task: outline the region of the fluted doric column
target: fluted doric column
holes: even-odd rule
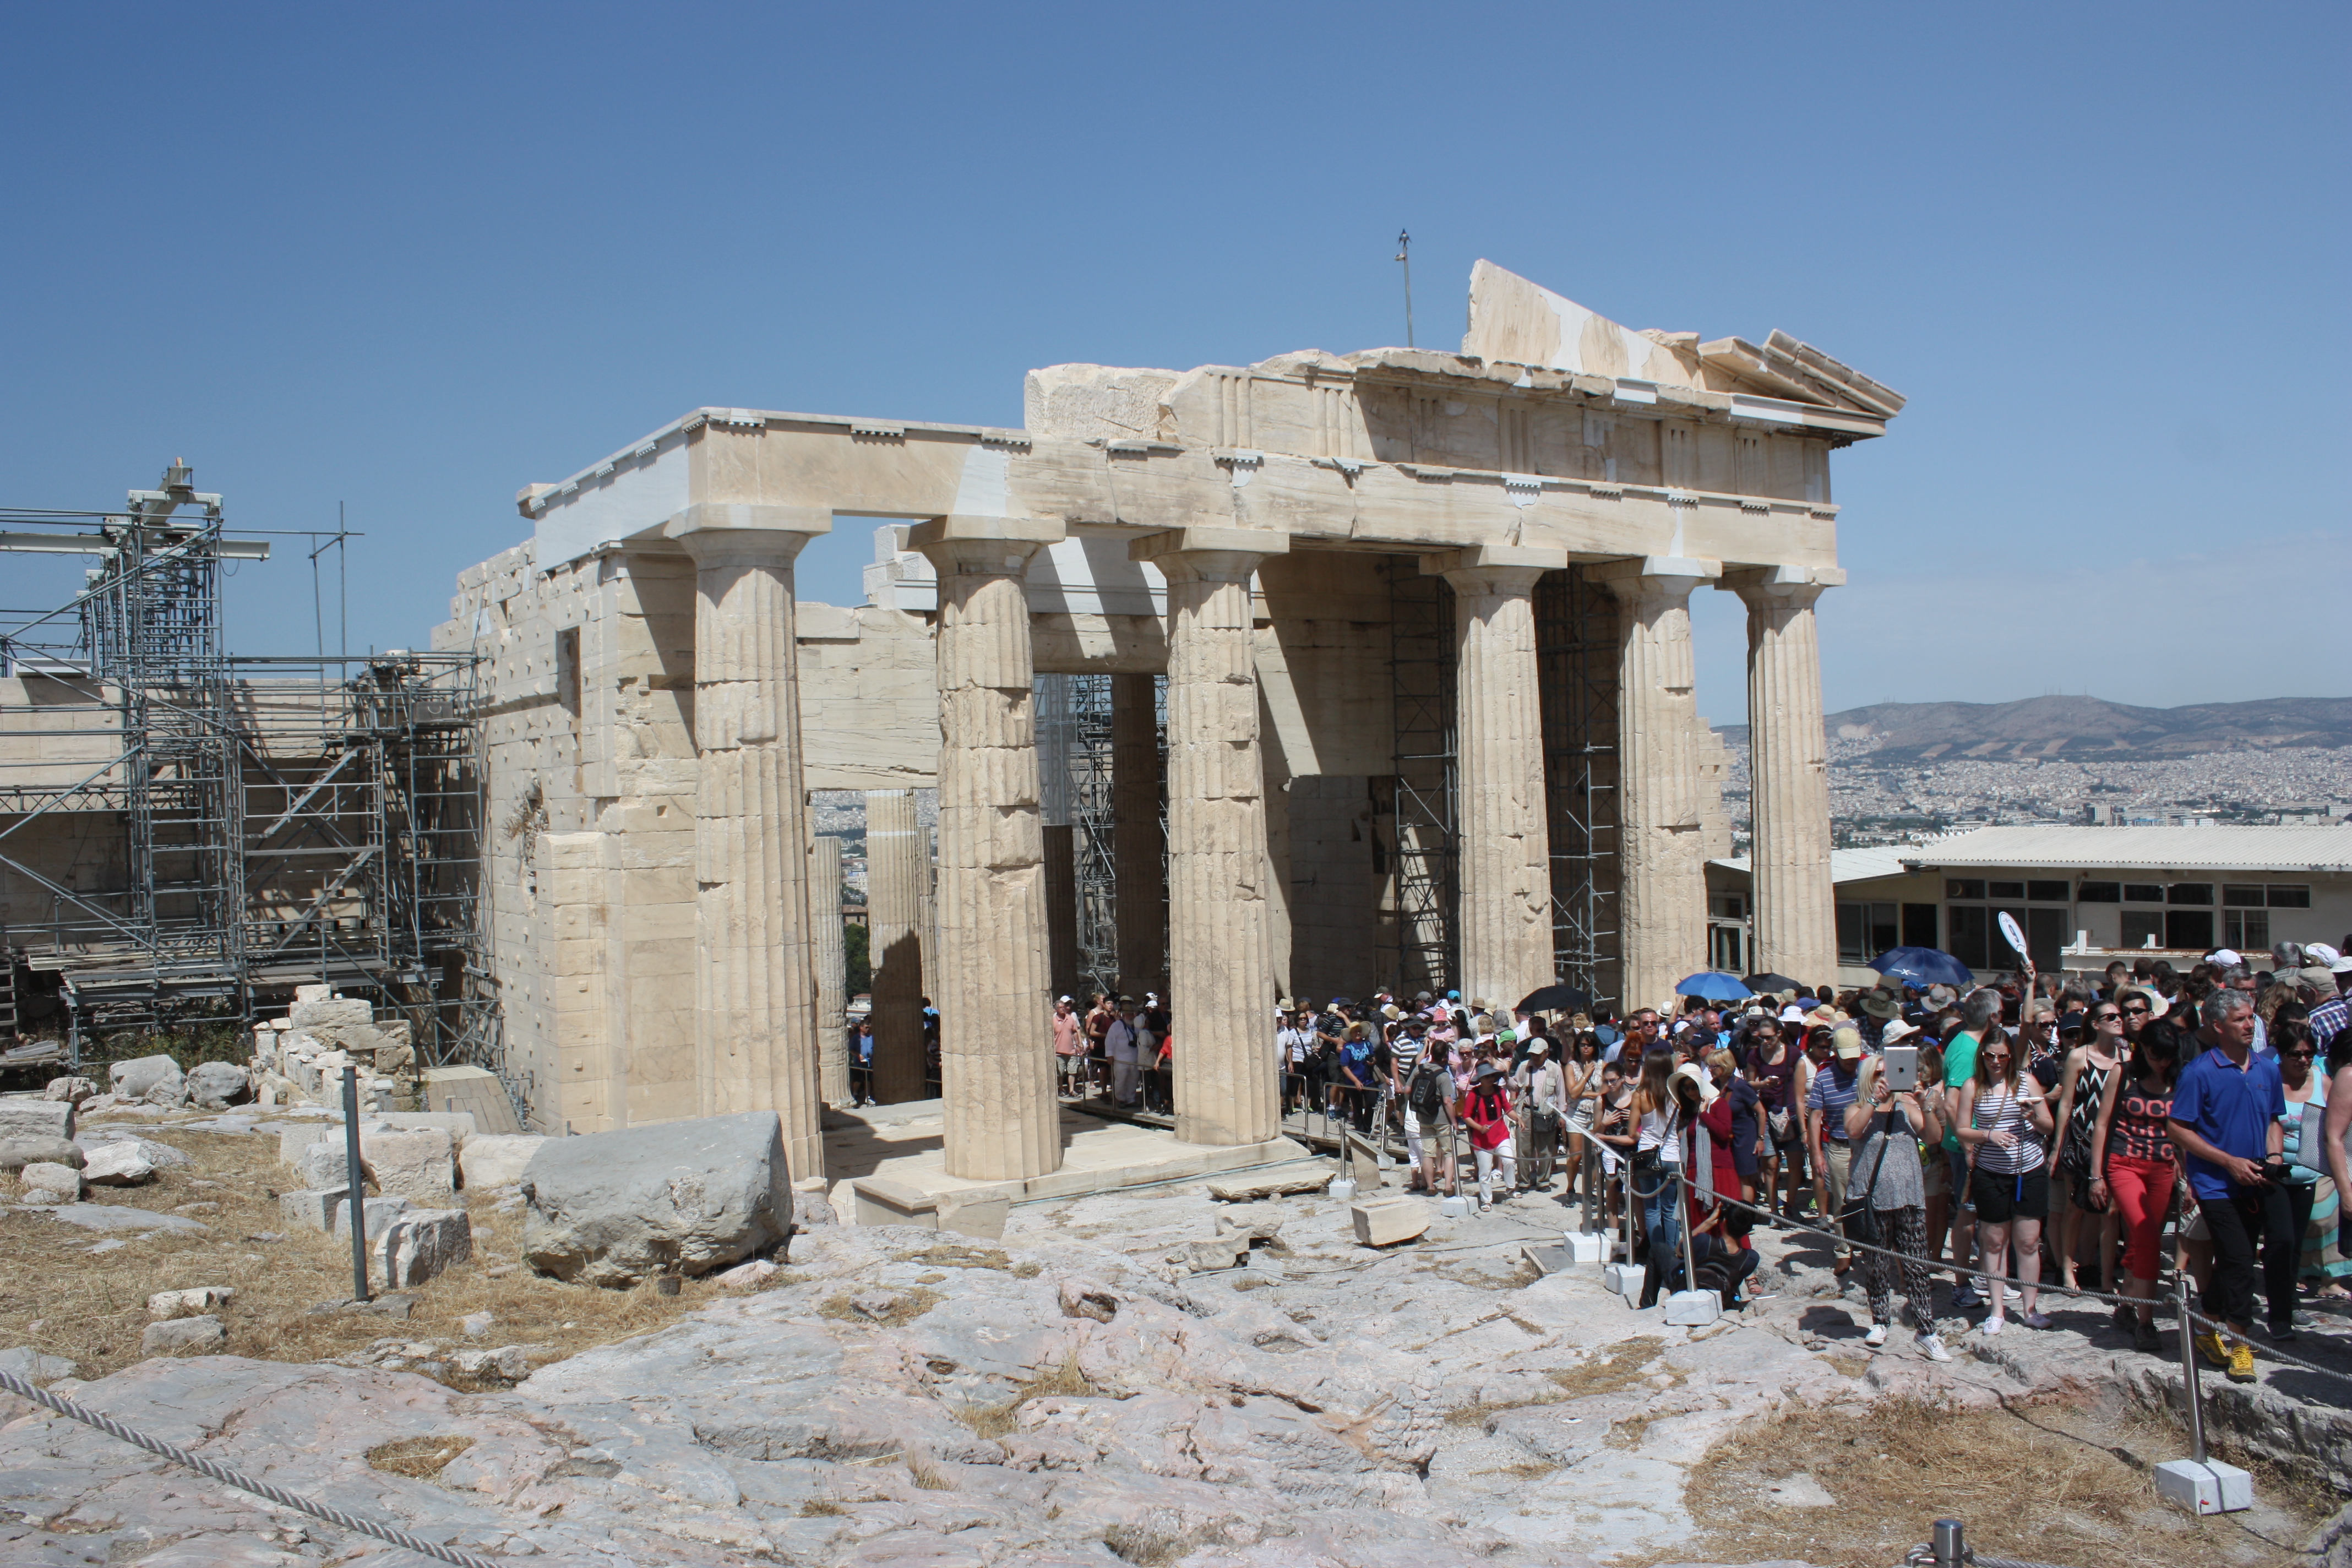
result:
[[[874,1097],[884,1104],[922,1099],[926,1093],[927,1075],[920,1005],[922,980],[920,909],[929,879],[929,848],[911,791],[868,791],[866,795],[869,926],[870,1014],[874,1033]]]
[[[1259,560],[1287,550],[1286,535],[1226,527],[1195,527],[1149,536],[1130,544],[1132,557],[1154,563],[1167,580],[1169,623],[1168,754],[1171,1009],[1174,1039],[1177,1136],[1186,1142],[1230,1145],[1265,1142],[1280,1134],[1278,1087],[1270,1040],[1275,988],[1267,932],[1269,873],[1249,579]]]
[[[1824,725],[1815,605],[1823,588],[1843,581],[1842,570],[1775,567],[1727,574],[1723,584],[1738,593],[1748,608],[1752,896],[1754,966],[1818,984],[1833,977],[1838,956],[1834,890],[1829,859],[1832,839]]]
[[[1034,660],[1024,576],[1037,549],[1064,536],[1060,524],[1021,519],[950,516],[919,525],[910,541],[934,563],[940,584],[936,648],[940,710],[938,1003],[941,1015],[946,1169],[952,1177],[986,1181],[1019,1181],[1059,1169],[1061,1146],[1049,1022],[1052,1013],[1048,916],[1034,704]]]
[[[852,1098],[845,1023],[845,957],[842,913],[841,844],[839,838],[827,835],[814,838],[809,904],[812,921],[820,1099],[827,1105],[846,1105]]]
[[[698,1105],[705,1116],[768,1109],[778,1112],[791,1175],[796,1182],[824,1173],[818,1114],[814,992],[806,880],[808,835],[795,661],[793,560],[810,535],[829,530],[829,515],[754,505],[698,504],[682,512],[667,530],[693,556],[697,569],[695,731],[698,757],[695,841],[697,874],[697,1072]]]
[[[1673,1006],[1675,982],[1707,964],[1706,899],[1694,738],[1697,719],[1688,597],[1696,587],[1720,575],[1719,563],[1679,558],[1653,557],[1608,563],[1588,571],[1620,600],[1620,825],[1622,1009]]]
[[[1555,963],[1542,727],[1532,594],[1544,571],[1567,567],[1566,551],[1489,544],[1423,558],[1423,571],[1444,574],[1455,591],[1457,685],[1456,788],[1461,973],[1456,982],[1467,998],[1484,997],[1503,1009],[1554,978]]]
[[[1115,922],[1119,986],[1131,996],[1163,987],[1168,976],[1167,937],[1170,919],[1165,868],[1166,841],[1162,826],[1163,761],[1154,676],[1119,673],[1111,677],[1114,832]]]

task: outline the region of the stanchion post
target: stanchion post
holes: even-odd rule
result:
[[[365,1226],[363,1176],[359,1124],[359,1096],[356,1064],[344,1065],[343,1099],[347,1178],[346,1213],[351,1224],[354,1289],[353,1299],[359,1301],[370,1300]]]
[[[1678,1164],[1675,1169],[1676,1184],[1675,1200],[1678,1205],[1675,1217],[1685,1267],[1684,1289],[1686,1292],[1697,1289],[1691,1232],[1691,1210],[1689,1183],[1682,1165]]]
[[[1933,1525],[1932,1546],[1936,1568],[1963,1568],[1967,1562],[1967,1551],[1963,1522],[1955,1519],[1937,1519]]]
[[[2192,1462],[2201,1466],[2208,1461],[2201,1407],[2201,1389],[2195,1352],[2193,1326],[2189,1307],[2187,1270],[2175,1270],[2176,1312],[2192,1450]]]

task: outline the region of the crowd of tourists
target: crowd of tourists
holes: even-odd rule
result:
[[[2111,1329],[2140,1351],[2158,1354],[2158,1281],[2167,1258],[2194,1282],[2200,1313],[2229,1327],[2197,1334],[2198,1352],[2234,1380],[2253,1377],[2251,1334],[2293,1340],[2299,1298],[2352,1295],[2352,960],[2334,947],[2284,944],[2254,961],[2221,949],[2183,972],[2158,959],[2111,964],[2103,975],[2043,976],[2028,968],[1977,987],[1792,985],[1731,1003],[1685,999],[1678,1012],[1520,1011],[1456,991],[1281,1001],[1273,1036],[1286,1111],[1403,1142],[1414,1189],[1493,1204],[1530,1193],[1588,1204],[1608,1226],[1631,1231],[1645,1308],[1666,1290],[1716,1289],[1732,1308],[1751,1298],[1756,1224],[1829,1231],[1836,1275],[1867,1298],[1873,1346],[1887,1342],[1899,1293],[1921,1354],[1948,1360],[1934,1294],[1939,1274],[1952,1279],[1942,1319],[1986,1335],[2048,1327],[2043,1286],[2117,1293]],[[1175,1032],[1160,996],[1058,999],[1051,1029],[1065,1094],[1141,1110],[1172,1110]]]

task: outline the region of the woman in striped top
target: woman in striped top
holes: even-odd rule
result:
[[[2168,1130],[2170,1104],[2184,1044],[2195,1047],[2174,1025],[2158,1020],[2142,1030],[2131,1060],[2105,1085],[2092,1144],[2091,1195],[2095,1204],[2118,1212],[2125,1233],[2122,1294],[2139,1300],[2138,1308],[2118,1304],[2116,1328],[2132,1333],[2136,1350],[2157,1354],[2161,1347],[2154,1324],[2153,1303],[2161,1260],[2161,1232],[2177,1202],[2180,1169]]]
[[[1972,1160],[1970,1193],[1976,1206],[1980,1262],[1990,1281],[1990,1312],[1979,1331],[1995,1335],[2004,1327],[2004,1284],[2012,1251],[2020,1289],[2021,1321],[2032,1329],[2045,1328],[2050,1321],[2037,1310],[2041,1230],[2048,1211],[2048,1175],[2045,1143],[2054,1126],[2051,1109],[2038,1084],[2027,1075],[2020,1054],[1996,1024],[1978,1050],[1975,1072],[1964,1087],[1962,1104],[1972,1111],[1969,1125],[1953,1130]]]

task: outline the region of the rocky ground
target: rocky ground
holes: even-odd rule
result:
[[[2308,1404],[2289,1373],[2216,1394],[2216,1430],[2258,1469],[2255,1513],[2195,1521],[2155,1502],[2143,1466],[2186,1449],[2161,1411],[2179,1371],[2074,1331],[1957,1338],[1950,1365],[1863,1347],[1860,1292],[1837,1293],[1817,1251],[1769,1237],[1762,1299],[1749,1312],[1689,1331],[1631,1310],[1587,1268],[1540,1278],[1520,1247],[1558,1237],[1559,1205],[1528,1197],[1381,1253],[1355,1245],[1344,1206],[1318,1194],[1279,1199],[1279,1236],[1235,1270],[1195,1274],[1176,1259],[1213,1232],[1219,1205],[1197,1184],[1018,1208],[1001,1244],[902,1229],[819,1226],[755,1289],[702,1286],[656,1327],[541,1364],[509,1389],[495,1366],[463,1373],[451,1310],[485,1287],[470,1263],[422,1289],[411,1321],[358,1328],[339,1363],[203,1353],[130,1360],[104,1377],[50,1385],[118,1418],[289,1489],[483,1554],[575,1563],[1182,1564],[1192,1567],[1896,1561],[1939,1510],[1964,1510],[1981,1548],[2062,1563],[2272,1563],[2297,1561],[2345,1483],[2352,1436],[2340,1386]],[[416,1562],[166,1464],[93,1430],[0,1397],[0,1561],[41,1564]],[[7,1328],[43,1285],[9,1282]],[[547,1285],[584,1304],[648,1297]]]

